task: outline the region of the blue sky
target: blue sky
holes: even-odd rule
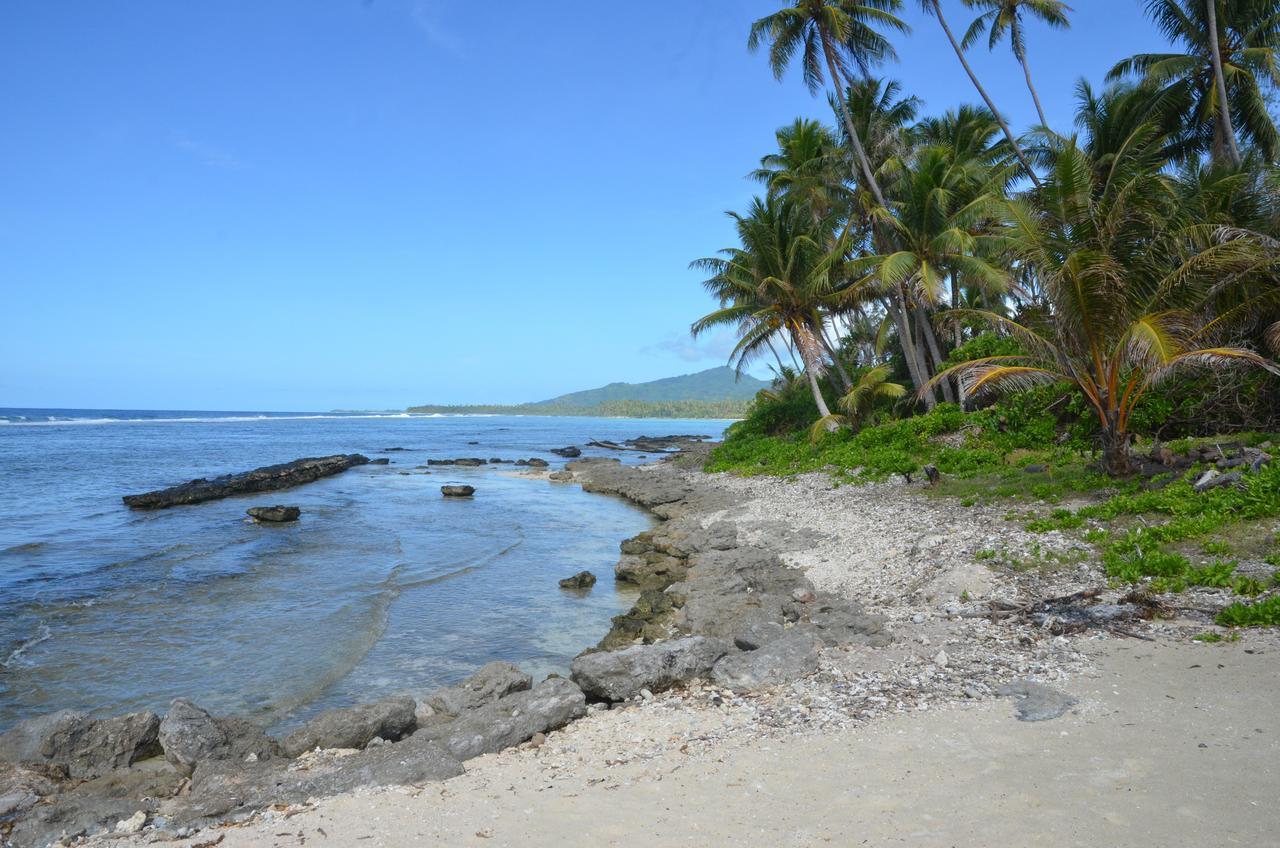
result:
[[[724,210],[744,207],[756,187],[743,177],[772,146],[774,129],[801,114],[826,118],[825,101],[809,97],[797,74],[775,83],[764,58],[744,48],[750,22],[782,4],[752,0],[651,0],[635,3],[422,0],[225,0],[200,3],[9,0],[0,6],[0,272],[0,406],[244,409],[400,408],[415,402],[520,402],[617,380],[642,381],[723,364],[730,339],[688,339],[689,322],[712,307],[687,263],[733,242]],[[1071,32],[1029,31],[1033,69],[1051,124],[1069,124],[1074,83],[1083,75],[1096,82],[1119,57],[1163,46],[1135,0],[1076,0]],[[916,32],[897,40],[902,61],[883,70],[926,101],[927,113],[978,100],[939,30],[912,5],[906,13]],[[1017,128],[1031,124],[1035,111],[1008,49],[989,55],[984,46],[971,53],[980,77]],[[974,14],[954,0],[943,5],[959,31]]]

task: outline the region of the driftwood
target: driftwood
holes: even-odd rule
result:
[[[1114,604],[1101,603],[1102,588],[1090,588],[1069,595],[1021,603],[999,600],[989,601],[988,610],[956,614],[962,618],[987,618],[993,622],[1021,617],[1056,636],[1082,632],[1091,629],[1105,629],[1118,635],[1150,641],[1149,637],[1132,630],[1122,625],[1153,618],[1170,616],[1173,610],[1150,595],[1139,591],[1131,592]]]
[[[586,442],[590,446],[611,450],[624,451],[632,451],[648,453],[679,453],[679,448],[667,448],[651,446],[630,446],[605,440],[597,440],[593,439]]]

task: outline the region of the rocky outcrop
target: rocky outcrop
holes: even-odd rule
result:
[[[427,697],[418,708],[418,724],[438,723],[458,716],[466,712],[486,705],[513,693],[529,690],[533,679],[510,662],[494,661],[485,665],[474,674],[455,686],[438,690]]]
[[[223,717],[215,718],[188,699],[178,698],[172,702],[168,713],[160,724],[158,738],[167,760],[180,768],[190,771],[203,762],[212,760],[263,761],[279,755],[278,745],[258,726],[242,719]]]
[[[124,505],[137,509],[157,509],[186,504],[194,504],[239,495],[290,488],[340,473],[353,467],[369,463],[369,458],[359,454],[300,459],[287,463],[263,467],[248,472],[226,475],[211,479],[197,479],[177,486],[136,495],[123,496]]]
[[[614,617],[609,631],[596,646],[600,649],[608,651],[627,647],[640,640],[647,644],[655,642],[673,635],[671,624],[676,611],[676,597],[669,593],[654,589],[643,590],[629,612]]]
[[[564,448],[552,449],[550,452],[559,456],[567,458],[576,458],[581,456],[581,450],[575,446],[569,446]]]
[[[449,498],[461,498],[472,497],[476,491],[473,486],[460,484],[448,484],[441,486],[441,492],[444,497]]]
[[[460,775],[463,771],[461,763],[432,741],[415,735],[401,742],[373,747],[354,753],[309,756],[296,762],[276,761],[246,764],[218,761],[203,762],[193,774],[189,793],[164,805],[162,811],[176,823],[187,824],[208,822],[279,804],[291,804],[365,788],[399,785],[419,785]]]
[[[711,670],[711,680],[718,685],[736,692],[747,692],[791,682],[817,670],[819,641],[809,632],[793,631],[767,642],[755,650],[727,655],[720,659]]]
[[[287,757],[296,757],[305,752],[315,749],[364,749],[375,737],[387,741],[396,741],[412,733],[416,726],[416,702],[409,696],[396,696],[346,709],[336,709],[323,712],[280,741],[280,749]]]
[[[589,695],[601,700],[618,701],[637,696],[643,688],[655,692],[706,674],[721,657],[732,650],[732,645],[722,640],[693,636],[647,645],[638,645],[620,650],[585,654],[578,657],[571,663],[571,678]]]
[[[559,581],[559,587],[564,589],[579,590],[584,590],[589,589],[595,585],[597,578],[589,571],[584,570],[568,578],[563,579]]]
[[[467,712],[450,721],[425,727],[414,734],[414,740],[424,738],[435,742],[453,758],[464,760],[487,753],[493,753],[529,740],[533,735],[558,729],[586,714],[586,701],[582,690],[571,681],[561,678],[549,678],[530,690],[514,693]]]
[[[250,507],[245,513],[259,523],[282,523],[295,521],[299,519],[301,512],[300,508],[296,506],[273,505],[273,506]]]
[[[0,762],[57,767],[73,778],[92,779],[159,753],[158,738],[160,719],[152,712],[140,712],[103,719],[94,719],[83,713],[65,710],[53,714],[22,721],[0,737]]]

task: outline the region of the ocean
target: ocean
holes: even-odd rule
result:
[[[105,715],[141,709],[164,711],[172,697],[187,696],[216,713],[241,715],[280,731],[322,710],[405,692],[417,695],[457,682],[491,659],[510,660],[536,676],[566,671],[569,659],[604,635],[613,616],[631,606],[635,592],[613,583],[619,541],[651,526],[647,514],[618,498],[584,493],[577,485],[513,477],[511,466],[418,468],[430,459],[539,457],[562,466],[552,448],[647,435],[690,432],[719,438],[728,421],[379,414],[0,409],[0,731],[21,719],[70,707]],[[392,460],[388,466],[365,466],[293,489],[149,512],[126,509],[120,496],[299,458],[356,452]],[[301,521],[277,527],[246,522],[245,508],[274,502],[301,506]],[[600,579],[586,596],[560,590],[556,582],[586,568]],[[461,481],[477,487],[474,500],[444,500],[440,485]],[[607,455],[642,463],[641,456],[584,448],[584,456]]]

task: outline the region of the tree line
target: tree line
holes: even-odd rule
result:
[[[753,23],[746,46],[765,53],[778,80],[796,65],[809,91],[827,95],[832,123],[800,117],[776,132],[776,146],[751,174],[762,190],[745,211],[730,212],[739,242],[695,263],[718,307],[692,324],[694,335],[726,325],[738,333],[730,364],[771,363],[778,375],[804,380],[816,408],[815,436],[858,424],[876,403],[892,403],[898,415],[933,409],[938,403],[984,403],[990,396],[1052,384],[1067,387],[1094,423],[1105,470],[1128,473],[1135,409],[1174,378],[1204,381],[1207,389],[1242,367],[1280,374],[1270,357],[1280,351],[1280,135],[1269,106],[1280,88],[1280,0],[1149,0],[1147,15],[1174,47],[1167,53],[1134,55],[1114,65],[1103,88],[1078,83],[1074,127],[1050,127],[1035,86],[1025,24],[1031,19],[1065,29],[1074,10],[1060,0],[962,0],[978,16],[961,32],[953,28],[940,0],[920,0],[921,7],[943,31],[981,102],[925,116],[919,99],[874,71],[896,57],[893,40],[910,34],[898,0],[801,0]],[[986,91],[965,54],[983,42],[991,50],[1009,44],[1040,122],[1016,134]],[[984,335],[1000,340],[982,355],[959,356]]]

